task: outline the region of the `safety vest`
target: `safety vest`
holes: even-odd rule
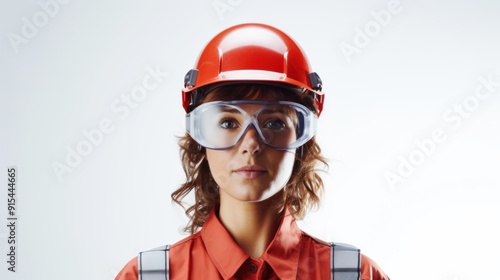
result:
[[[331,249],[330,266],[331,280],[360,280],[361,274],[360,270],[361,264],[361,259],[360,250],[352,245],[332,242],[330,245]],[[138,258],[138,280],[169,280],[169,253],[170,245],[166,245],[146,251],[140,252]]]

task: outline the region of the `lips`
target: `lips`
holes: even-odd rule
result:
[[[255,165],[248,165],[235,170],[234,172],[240,176],[241,176],[248,179],[252,179],[257,178],[268,172],[263,168],[259,166]]]

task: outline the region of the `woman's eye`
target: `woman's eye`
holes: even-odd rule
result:
[[[222,128],[229,129],[233,129],[238,127],[236,121],[229,119],[224,119],[219,122],[219,126]]]
[[[286,124],[282,121],[278,119],[272,119],[274,120],[270,120],[265,123],[264,128],[266,128],[276,130],[281,130],[286,128]]]

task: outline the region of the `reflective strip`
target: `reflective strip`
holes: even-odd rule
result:
[[[330,243],[331,249],[330,269],[331,275],[331,280],[360,280],[360,267],[361,261],[360,254],[360,250],[352,245],[340,243],[334,243]]]
[[[169,251],[170,245],[166,245],[148,251],[140,252],[138,258],[138,280],[169,280]]]

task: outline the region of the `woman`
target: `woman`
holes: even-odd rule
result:
[[[303,218],[309,209],[318,206],[323,188],[323,183],[316,170],[318,164],[326,163],[315,140],[316,122],[323,106],[322,81],[315,72],[311,72],[305,54],[293,40],[278,29],[260,24],[241,24],[223,31],[211,40],[198,58],[197,67],[186,74],[183,95],[183,105],[186,111],[187,134],[180,139],[181,155],[187,181],[172,194],[172,200],[181,205],[182,199],[192,191],[195,195],[195,204],[185,210],[191,221],[186,228],[191,235],[168,248],[167,270],[170,279],[329,279],[333,276],[331,268],[342,260],[330,244],[309,236],[298,228],[295,218]],[[389,279],[372,260],[362,254],[351,273],[336,269],[341,277],[368,280]],[[116,278],[122,280],[137,279],[140,270],[142,279],[148,279],[146,265],[134,258],[122,270]],[[151,269],[153,275],[159,271]]]

